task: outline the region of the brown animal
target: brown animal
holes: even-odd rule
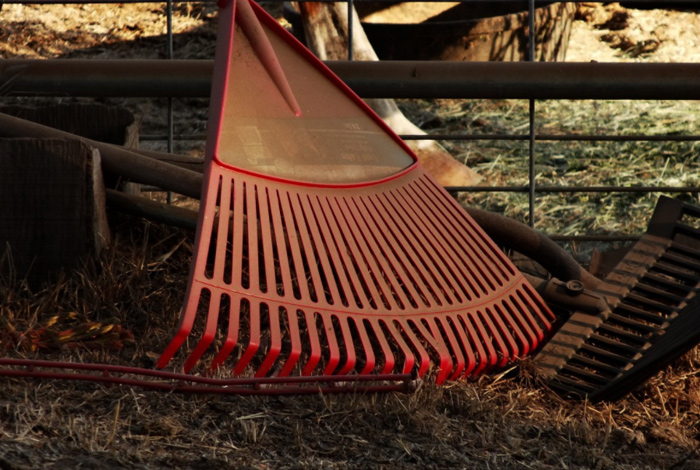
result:
[[[308,48],[322,60],[345,60],[348,56],[349,31],[348,33],[348,4],[339,3],[299,2],[299,6]],[[429,140],[413,140],[406,142],[416,154],[423,167],[443,186],[468,186],[478,184],[482,178],[474,171],[456,160],[441,146],[437,142]],[[406,118],[392,99],[367,99],[367,104],[398,134],[414,135],[426,133]],[[353,58],[357,60],[379,60],[362,28],[356,11],[352,9],[353,31]]]

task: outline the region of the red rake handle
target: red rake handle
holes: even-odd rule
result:
[[[280,93],[296,116],[300,117],[302,112],[272,46],[248,0],[235,0],[234,7],[238,9],[236,19],[262,64],[272,79]]]

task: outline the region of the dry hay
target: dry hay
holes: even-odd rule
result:
[[[620,142],[600,140],[596,141],[538,141],[535,145],[535,173],[538,186],[694,187],[698,182],[698,141],[642,141]],[[696,11],[656,10],[637,10],[625,8],[617,4],[584,3],[579,6],[578,19],[574,24],[566,61],[576,62],[602,61],[613,62],[700,62],[700,14]],[[633,101],[539,100],[535,102],[536,117],[535,134],[576,135],[697,136],[700,117],[700,104],[696,101]],[[536,228],[550,234],[567,235],[639,235],[644,231],[661,191],[644,194],[586,191],[579,193],[539,193],[535,200]],[[527,136],[529,129],[528,102],[523,100],[448,100],[418,101],[402,101],[402,108],[432,134],[512,134]],[[484,177],[485,185],[522,187],[528,184],[528,140],[483,140],[479,141],[452,141],[443,143],[453,154]],[[528,195],[524,193],[464,193],[459,196],[462,202],[498,212],[524,222],[528,220]],[[569,246],[585,265],[593,248],[610,249],[611,244],[586,243]],[[696,204],[700,201],[696,193],[671,193],[666,195]],[[626,38],[627,47],[605,40],[613,33]]]
[[[51,381],[3,379],[0,391],[0,461],[4,468],[64,468],[80,464],[92,468],[197,468],[218,465],[246,468],[630,468],[697,468],[696,453],[700,403],[700,379],[696,373],[700,355],[696,349],[631,396],[616,404],[571,403],[563,400],[540,384],[526,361],[518,374],[507,370],[503,375],[439,387],[424,382],[415,393],[267,398],[164,394],[125,387]],[[150,367],[168,340],[185,288],[185,275],[191,253],[192,234],[138,220],[125,219],[113,224],[117,241],[113,251],[58,279],[41,291],[32,292],[20,282],[4,281],[2,315],[15,331],[26,331],[68,311],[87,321],[117,321],[135,337],[117,352],[82,348],[32,351],[20,345],[5,354],[25,357],[66,358]]]
[[[393,394],[263,398],[165,394],[124,387],[65,382],[0,379],[0,468],[200,468],[223,467],[260,469],[329,468],[504,468],[700,469],[698,450],[700,427],[700,351],[696,348],[621,402],[596,404],[564,401],[540,384],[529,363],[505,374],[437,388],[426,382],[411,395]],[[72,272],[63,273],[41,290],[32,290],[17,279],[4,279],[0,285],[0,306],[5,354],[24,357],[65,358],[149,367],[170,338],[184,294],[192,249],[192,234],[138,220],[113,219],[114,248]],[[162,4],[37,7],[4,5],[1,57],[164,57]],[[584,143],[537,144],[539,184],[696,184],[696,144]],[[697,104],[673,103],[556,102],[536,104],[542,133],[568,132],[693,132],[698,118]],[[647,224],[654,196],[587,195],[538,197],[538,227],[559,233],[638,232]],[[432,103],[406,102],[404,108],[433,132],[527,132],[526,102],[440,101]],[[489,184],[524,184],[526,142],[448,143],[459,157],[482,172]],[[176,57],[211,58],[215,18],[207,7],[176,6]],[[57,334],[88,323],[119,326],[134,337],[97,335],[92,344],[112,345],[118,351],[69,345],[70,341],[33,344],[28,333],[43,327]],[[207,100],[176,100],[175,109],[176,132],[202,132],[206,118]],[[142,121],[142,134],[163,132],[162,100],[103,100],[132,107]],[[524,195],[490,195],[465,199],[523,220],[527,205]],[[665,50],[663,46],[635,57],[596,41],[596,47],[618,60],[647,60]],[[606,30],[589,26],[608,22],[610,16],[576,22],[573,30],[609,34]],[[176,150],[201,153],[201,143],[179,142]],[[618,10],[595,10],[604,15]],[[668,15],[670,25],[680,18]],[[587,42],[586,53],[595,52]]]

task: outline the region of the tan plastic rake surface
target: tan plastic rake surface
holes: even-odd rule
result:
[[[206,357],[212,367],[230,366],[235,374],[288,376],[414,373],[422,377],[434,364],[438,381],[480,374],[533,352],[549,333],[554,317],[532,287],[465,211],[422,169],[409,149],[335,76],[256,4],[241,0],[221,6],[203,198],[190,283],[178,331],[157,364],[164,368],[190,336],[200,337],[183,366],[187,372]],[[203,318],[203,334],[194,328],[197,318]]]

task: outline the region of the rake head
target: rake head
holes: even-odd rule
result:
[[[536,356],[534,361],[551,387],[565,394],[592,400],[616,400],[633,390],[679,356],[700,343],[700,299],[697,295],[700,283],[700,209],[670,198],[661,197],[645,234],[608,273],[596,292],[606,299],[610,309],[597,315],[576,311]]]
[[[193,267],[180,325],[157,365],[164,368],[191,335],[200,337],[183,365],[188,372],[205,358],[212,367],[229,366],[235,375],[253,372],[256,376],[333,375],[412,373],[422,376],[434,365],[438,381],[480,374],[533,352],[550,332],[554,316],[528,282],[469,216],[420,166],[400,139],[312,55],[253,2],[242,0],[222,6],[204,187]],[[203,333],[193,326],[201,318]]]

